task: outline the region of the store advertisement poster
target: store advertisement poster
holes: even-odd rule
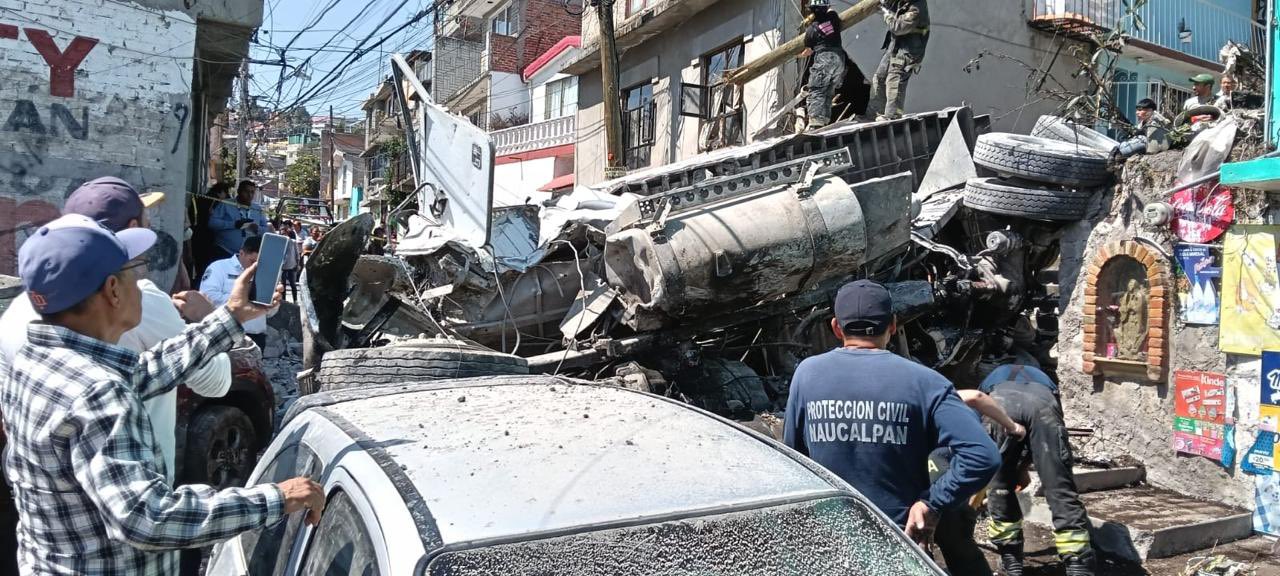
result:
[[[1200,325],[1217,325],[1219,320],[1219,298],[1215,280],[1221,277],[1221,269],[1215,265],[1215,255],[1209,246],[1180,244],[1174,247],[1176,259],[1187,280],[1187,288],[1180,295],[1182,320],[1187,324]]]
[[[1280,232],[1280,226],[1238,225],[1233,227],[1224,235],[1223,248],[1222,285],[1220,301],[1220,348],[1223,352],[1258,356],[1264,350],[1280,350],[1280,276],[1277,272],[1277,236]]]
[[[1174,376],[1175,409],[1173,445],[1176,452],[1202,456],[1220,462],[1222,458],[1227,409],[1226,394],[1226,378],[1222,374],[1194,371],[1175,371]]]

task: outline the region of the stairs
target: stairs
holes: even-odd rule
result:
[[[1077,485],[1093,525],[1090,533],[1093,546],[1099,554],[1120,560],[1141,564],[1147,560],[1175,556],[1252,536],[1252,516],[1249,511],[1195,499],[1167,490],[1143,484],[1145,473],[1141,465],[1102,470],[1078,468],[1075,473]],[[1046,501],[1040,493],[1037,479],[1033,473],[1033,485],[1019,495],[1026,522],[1052,529],[1052,517]]]

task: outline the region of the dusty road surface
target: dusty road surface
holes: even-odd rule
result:
[[[1253,537],[1221,546],[1213,553],[1224,555],[1231,559],[1249,564],[1254,571],[1254,576],[1280,576],[1280,557],[1271,555],[1272,540],[1261,536]],[[1059,576],[1064,573],[1053,546],[1053,537],[1050,531],[1040,526],[1028,524],[1025,528],[1027,540],[1026,551],[1026,576]],[[1190,560],[1207,555],[1209,550],[1168,558],[1150,560],[1143,566],[1110,562],[1104,559],[1098,567],[1097,576],[1183,576]],[[994,549],[986,540],[986,519],[979,521],[975,535],[993,569],[998,568],[998,557]],[[935,552],[935,556],[941,566],[941,555]]]

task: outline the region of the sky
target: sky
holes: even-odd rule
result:
[[[255,63],[251,67],[250,95],[257,98],[260,105],[274,109],[302,103],[312,115],[325,115],[332,105],[335,117],[363,117],[360,105],[389,71],[388,61],[390,53],[429,48],[432,41],[430,17],[397,31],[423,9],[432,6],[432,0],[265,0],[263,21],[255,43],[251,45],[251,58],[258,61],[285,62],[287,66]],[[370,47],[385,38],[386,42],[356,58],[353,50],[360,46]]]

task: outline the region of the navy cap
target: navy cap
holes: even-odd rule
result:
[[[91,218],[80,214],[67,214],[41,227],[23,243],[19,251],[18,270],[22,283],[35,310],[42,314],[54,314],[75,306],[99,290],[109,276],[121,270],[125,264],[141,255],[156,242],[156,234],[150,230],[137,228],[126,229],[114,234],[104,226]]]
[[[848,283],[841,287],[836,296],[833,308],[834,314],[845,334],[852,336],[873,336],[883,334],[889,327],[893,320],[892,296],[886,287],[876,282],[864,279]]]
[[[141,219],[144,209],[151,207],[164,199],[164,193],[152,193],[141,195],[129,184],[121,179],[113,177],[101,177],[85,183],[75,190],[66,200],[64,204],[63,213],[82,214],[102,223],[113,231],[119,231],[127,228],[131,220]]]

